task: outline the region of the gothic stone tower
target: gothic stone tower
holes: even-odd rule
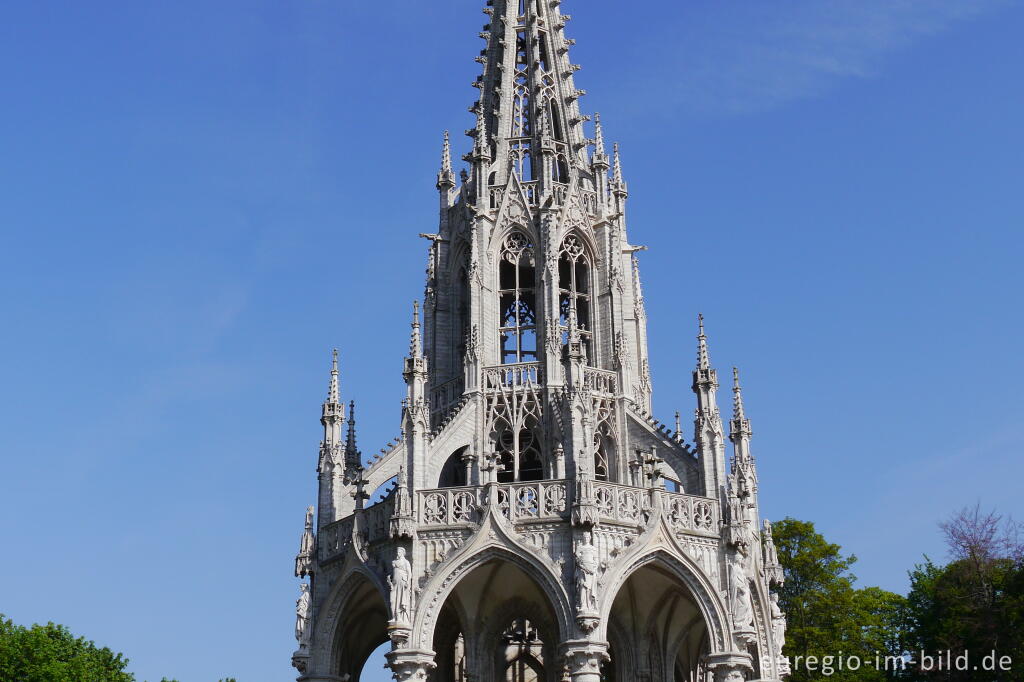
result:
[[[727,471],[725,433],[716,400],[717,382],[701,321],[692,387],[697,399],[693,444],[653,419],[645,308],[636,253],[626,233],[627,190],[617,148],[609,159],[599,117],[588,139],[576,89],[560,0],[488,0],[478,90],[468,167],[456,181],[446,134],[437,185],[440,195],[439,229],[431,235],[425,297],[414,306],[400,437],[366,463],[356,446],[354,404],[346,417],[339,395],[337,355],[322,413],[318,509],[309,508],[295,575],[311,578],[299,599],[294,664],[305,682],[358,681],[369,653],[390,640],[389,665],[396,679],[472,682],[634,682],[778,680],[788,672],[781,656],[785,620],[769,591],[782,579],[768,522],[759,522],[757,478],[737,375],[730,435],[734,453]],[[367,492],[394,482],[384,498],[369,506]]]

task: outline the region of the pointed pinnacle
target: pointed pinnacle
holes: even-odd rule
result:
[[[746,419],[739,374],[738,368],[734,367],[733,370],[734,384],[733,388],[734,396],[734,420],[741,421]]]
[[[354,400],[350,401],[348,422],[346,444],[346,451],[353,454],[356,450],[356,435],[355,404]]]
[[[698,348],[698,370],[706,370],[710,369],[710,359],[707,341],[704,326],[704,317],[700,313],[698,317],[699,323]]]
[[[613,181],[617,184],[621,185],[623,182],[623,175],[621,163],[619,144],[615,143],[613,147],[614,160],[613,165]]]
[[[328,403],[339,403],[339,376],[338,349],[334,348],[332,354],[332,363],[331,376],[329,386]]]
[[[455,183],[454,178],[454,174],[452,168],[449,131],[445,130],[441,160],[441,168],[438,174],[437,185],[439,189],[449,186],[454,187]]]
[[[600,113],[595,113],[595,155],[602,157],[606,156],[605,143],[602,124],[601,125]]]
[[[419,302],[414,300],[413,307],[413,318],[411,326],[410,352],[410,356],[414,358],[419,358],[422,354],[422,347],[420,335],[419,306]]]

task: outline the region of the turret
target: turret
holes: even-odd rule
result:
[[[734,383],[733,388],[733,417],[730,423],[730,439],[733,444],[734,455],[732,461],[732,472],[736,482],[738,494],[749,511],[748,516],[756,526],[758,522],[757,507],[758,484],[755,461],[751,453],[750,444],[752,434],[750,421],[746,416],[738,368],[733,368]]]
[[[717,372],[711,365],[708,342],[704,327],[704,318],[702,314],[698,318],[699,324],[697,366],[693,373],[692,389],[697,398],[694,440],[703,465],[706,496],[722,499],[724,494],[723,487],[725,483],[725,455],[724,430],[717,400],[717,390],[719,386]]]

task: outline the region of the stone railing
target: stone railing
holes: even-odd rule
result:
[[[317,550],[319,554],[319,561],[325,562],[344,555],[351,544],[354,524],[354,516],[350,516],[343,519],[324,526],[319,530]]]
[[[718,501],[710,498],[688,495],[666,491],[660,491],[664,512],[671,526],[676,530],[694,532],[702,534],[715,535],[719,533],[720,514]]]
[[[597,216],[597,203],[598,195],[594,191],[579,189],[578,193],[584,210],[589,216]],[[538,181],[529,181],[521,183],[529,207],[537,207],[540,197],[540,190]],[[568,199],[568,184],[554,182],[551,194],[554,205],[561,206],[565,204]],[[505,191],[505,186],[493,186],[488,189],[489,209],[496,210],[501,206]]]
[[[389,539],[390,519],[393,514],[395,505],[395,495],[391,494],[383,500],[365,509],[364,515],[366,538],[367,542],[372,543]]]
[[[601,521],[629,525],[645,523],[651,507],[650,490],[620,484],[599,482],[593,485],[595,503]],[[661,495],[664,512],[671,526],[678,530],[713,535],[719,532],[719,516],[718,503],[714,499],[671,492],[657,488],[656,494]]]
[[[467,524],[476,520],[482,503],[483,487],[457,487],[451,488],[424,490],[417,492],[417,499],[418,517],[421,524],[429,526]]]
[[[541,385],[544,380],[542,363],[534,362],[532,363],[521,363],[487,367],[483,370],[485,390],[492,391],[529,385]]]
[[[568,510],[568,495],[567,482],[563,480],[544,480],[531,482],[498,485],[498,506],[504,516],[513,521],[540,520],[560,520]]]
[[[590,367],[584,368],[584,386],[586,390],[604,394],[613,395],[617,393],[617,372]]]

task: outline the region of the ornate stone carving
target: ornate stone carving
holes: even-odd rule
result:
[[[304,651],[308,649],[311,635],[312,605],[309,585],[303,582],[300,586],[300,596],[296,603],[296,613],[295,636],[299,646],[299,651]]]
[[[588,632],[593,630],[599,624],[598,613],[597,582],[600,563],[596,548],[585,535],[577,547],[575,554],[575,581],[577,605],[577,618],[581,629]]]
[[[313,523],[314,507],[309,506],[306,512],[305,525],[303,534],[300,543],[300,548],[295,561],[295,577],[304,578],[313,574],[314,568],[314,560],[316,555],[315,540],[313,532]]]
[[[749,579],[743,566],[742,561],[739,557],[735,557],[730,561],[728,574],[729,580],[729,602],[734,632],[739,636],[746,636],[754,631],[753,622],[754,618]]]
[[[396,559],[392,563],[392,572],[387,581],[390,593],[390,601],[393,623],[410,623],[412,616],[412,567],[406,556],[406,551],[404,547],[398,547]]]

